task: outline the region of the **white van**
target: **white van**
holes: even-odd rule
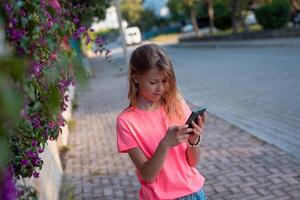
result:
[[[142,41],[142,36],[140,30],[137,26],[133,27],[129,27],[124,30],[125,37],[127,45],[140,44]]]

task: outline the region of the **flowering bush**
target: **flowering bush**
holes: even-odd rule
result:
[[[89,33],[91,30],[84,26],[80,26],[80,16],[89,9],[79,4],[73,5],[73,3],[63,2],[60,3],[56,0],[9,0],[3,2],[0,8],[4,22],[4,26],[7,40],[14,50],[12,56],[6,56],[0,59],[0,83],[4,82],[6,86],[1,84],[0,89],[0,106],[1,110],[0,119],[0,141],[8,141],[0,148],[0,156],[6,149],[1,149],[7,146],[9,150],[7,161],[0,165],[0,188],[7,188],[1,186],[11,182],[11,177],[22,178],[39,177],[39,171],[43,165],[43,161],[39,156],[43,152],[48,140],[56,140],[61,132],[61,126],[67,124],[61,113],[66,110],[69,98],[66,92],[71,84],[75,84],[76,71],[84,72],[81,70],[76,70],[77,64],[75,53],[68,43],[70,39],[76,40],[83,39],[87,45],[91,40]],[[97,45],[95,52],[104,53],[109,58],[108,50],[104,48],[105,42],[102,38],[98,37],[94,41]],[[7,165],[9,173],[3,173],[4,169]],[[0,199],[15,199],[12,197],[4,197]],[[11,97],[12,102],[6,97]],[[11,104],[16,105],[13,109]]]

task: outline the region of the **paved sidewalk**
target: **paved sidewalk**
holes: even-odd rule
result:
[[[133,165],[126,154],[118,154],[116,146],[115,118],[127,104],[126,93],[126,77],[124,72],[120,72],[118,67],[109,65],[99,59],[91,60],[91,65],[96,74],[84,91],[78,91],[78,109],[73,115],[77,123],[76,129],[70,133],[69,140],[70,149],[67,153],[65,159],[66,164],[63,185],[63,189],[72,187],[76,199],[80,200],[89,199],[126,199],[131,200],[138,199],[139,184],[135,175],[135,170]],[[208,198],[214,200],[231,200],[238,199],[247,200],[257,199],[261,200],[274,199],[284,200],[289,199],[300,199],[300,160],[273,146],[259,140],[240,129],[215,116],[208,113],[205,135],[203,143],[203,150],[201,162],[198,167],[200,171],[206,178],[205,188]],[[67,193],[61,195],[61,199],[66,199]]]

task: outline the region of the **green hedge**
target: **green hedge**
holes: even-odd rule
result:
[[[289,19],[290,15],[290,8],[289,1],[287,0],[275,0],[270,4],[268,4],[263,6],[259,8],[255,11],[256,18],[259,24],[265,29],[274,29],[281,28],[285,27]]]
[[[232,26],[231,13],[228,8],[228,6],[223,2],[225,1],[216,1],[214,4],[214,23],[216,28],[222,30],[226,30],[231,28]]]

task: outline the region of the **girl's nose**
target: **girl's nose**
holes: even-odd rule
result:
[[[159,90],[159,92],[163,91],[164,87],[163,83],[158,84],[158,87],[156,88],[158,92]]]

